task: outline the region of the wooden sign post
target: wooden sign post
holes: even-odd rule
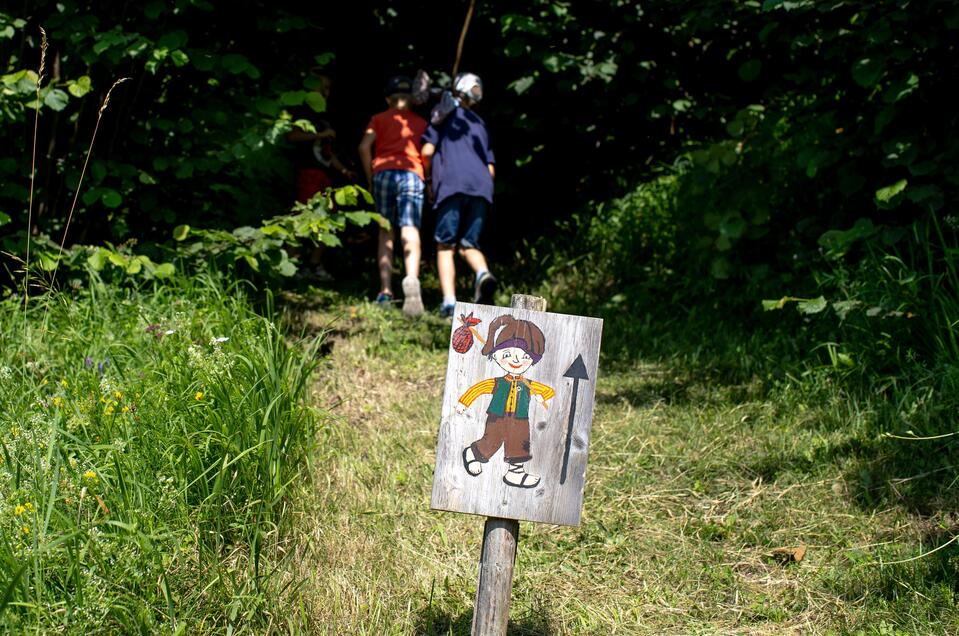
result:
[[[455,309],[431,500],[431,508],[486,516],[472,631],[473,636],[506,635],[512,578],[521,520],[579,526],[602,326],[600,319],[545,313],[546,303],[543,298],[515,295],[509,308],[459,303]]]

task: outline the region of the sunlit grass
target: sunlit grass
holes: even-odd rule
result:
[[[46,315],[45,328],[22,329],[22,308],[11,300],[0,304],[0,441],[3,453],[0,468],[0,623],[9,631],[118,633],[201,632],[263,633],[268,626],[288,620],[275,602],[281,593],[272,573],[282,559],[281,549],[291,496],[301,487],[300,476],[316,431],[317,413],[302,402],[318,342],[292,349],[271,321],[254,314],[239,288],[225,289],[215,279],[205,278],[153,290],[131,291],[97,284],[73,296],[54,294],[32,299],[29,320]]]

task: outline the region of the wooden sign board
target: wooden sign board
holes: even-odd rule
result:
[[[601,319],[458,302],[454,314],[432,492],[431,508],[509,519],[578,526],[580,520],[602,329]]]

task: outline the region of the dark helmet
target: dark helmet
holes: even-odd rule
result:
[[[398,75],[391,78],[386,84],[384,88],[384,96],[388,97],[392,95],[401,93],[408,94],[412,94],[412,81],[408,76],[402,75]]]

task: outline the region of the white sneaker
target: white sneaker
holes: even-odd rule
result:
[[[538,485],[541,479],[539,476],[527,473],[522,464],[510,464],[511,467],[503,478],[504,482],[509,485],[522,488],[532,488]]]
[[[402,288],[404,295],[404,300],[402,308],[403,313],[408,316],[419,316],[423,314],[424,310],[420,290],[420,284],[417,278],[410,276],[406,276],[402,281]]]

